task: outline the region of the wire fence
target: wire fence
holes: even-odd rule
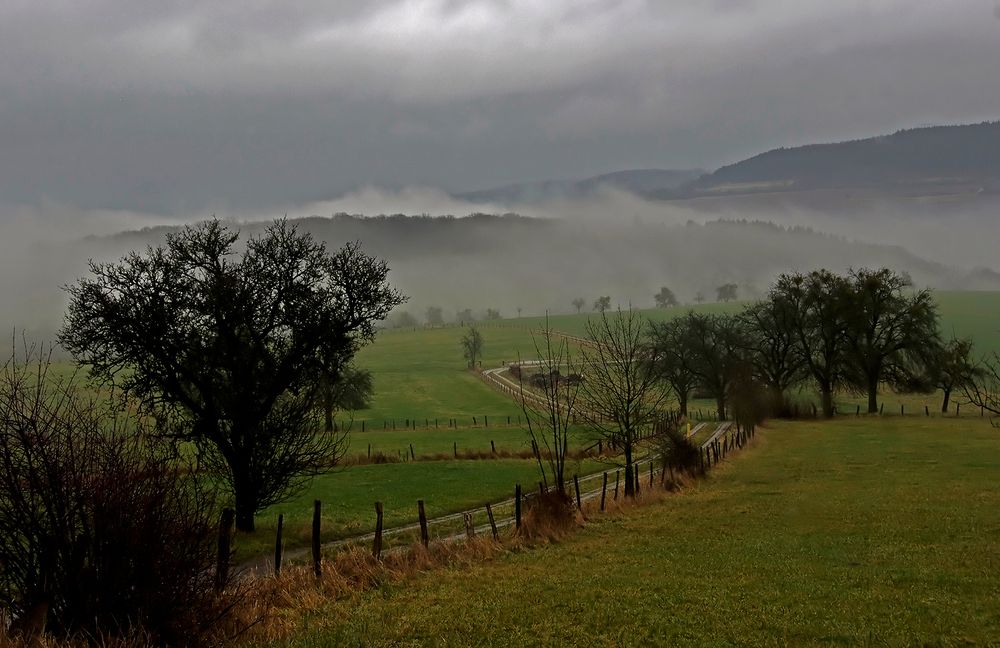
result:
[[[315,501],[312,546],[284,551],[281,540],[281,522],[279,518],[274,556],[260,556],[239,566],[238,571],[244,575],[260,576],[280,570],[282,561],[298,561],[311,558],[318,573],[323,554],[360,546],[370,545],[375,556],[409,547],[417,543],[443,542],[489,534],[498,537],[501,530],[520,526],[523,511],[531,507],[534,500],[549,490],[542,481],[536,487],[523,489],[521,484],[515,485],[514,496],[472,508],[430,518],[426,518],[424,502],[420,499],[414,509],[416,520],[387,529],[382,527],[384,509],[381,502],[375,502],[376,527],[373,531],[320,544],[320,501]],[[567,485],[578,507],[600,497],[602,511],[608,500],[615,501],[624,496],[623,477],[626,472],[619,465],[613,470],[601,470],[581,476],[574,475]],[[706,440],[698,445],[701,471],[706,472],[733,451],[743,447],[754,434],[753,429],[743,429],[726,421],[716,426]],[[632,475],[637,493],[643,483],[654,489],[658,475],[663,480],[668,464],[660,454],[650,452],[633,463]],[[708,424],[702,423],[692,427],[688,439],[706,431]],[[220,552],[220,570],[224,558]],[[220,537],[226,531],[220,528]]]

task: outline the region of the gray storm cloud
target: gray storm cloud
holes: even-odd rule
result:
[[[619,168],[715,166],[773,146],[871,134],[926,122],[961,122],[993,117],[1000,102],[1000,21],[994,20],[995,3],[984,0],[844,0],[833,3],[784,0],[684,0],[653,2],[634,0],[391,0],[360,2],[29,2],[17,0],[0,5],[0,203],[38,205],[45,199],[89,209],[118,209],[180,214],[207,209],[252,210],[324,200],[371,183],[393,187],[417,185],[464,190],[525,179],[580,176]]]

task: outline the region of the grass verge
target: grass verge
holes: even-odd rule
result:
[[[298,629],[288,646],[388,645],[995,645],[1000,633],[1000,585],[996,577],[1000,563],[1000,433],[985,423],[970,420],[870,419],[843,418],[832,422],[775,422],[759,434],[753,451],[736,455],[707,480],[643,508],[641,513],[596,517],[571,540],[521,553],[509,553],[483,564],[443,569],[411,579],[404,588],[387,583],[373,590],[322,604]]]

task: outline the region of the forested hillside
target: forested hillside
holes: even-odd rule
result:
[[[974,125],[925,127],[899,131],[890,135],[829,144],[814,144],[791,148],[778,148],[721,168],[686,186],[686,194],[751,191],[798,190],[844,187],[881,187],[894,192],[923,191],[934,185],[968,185],[971,191],[1000,189],[1000,122],[986,122]],[[660,192],[661,197],[669,197],[673,192]]]

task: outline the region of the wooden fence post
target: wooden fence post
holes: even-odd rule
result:
[[[453,450],[454,458],[457,459],[457,442],[453,442]]]
[[[381,501],[375,502],[376,520],[376,526],[373,544],[373,555],[377,560],[381,558],[382,546],[383,518],[383,505]]]
[[[491,528],[494,541],[498,541],[499,537],[498,530],[496,525],[494,516],[492,510],[491,505],[488,501],[485,506]]]
[[[607,490],[608,476],[606,470],[603,474],[603,480],[601,498],[600,509],[601,513],[605,511],[606,491]]]
[[[229,566],[231,550],[231,540],[235,516],[235,511],[230,508],[224,508],[220,517],[218,541],[218,545],[215,589],[220,592],[224,589],[229,579]]]
[[[640,493],[640,483],[639,468],[638,463],[633,465],[634,496],[637,497]]]
[[[311,550],[312,554],[314,573],[317,578],[321,575],[321,546],[320,541],[321,519],[321,503],[318,499],[314,501],[314,507],[312,525]]]
[[[582,505],[578,477],[575,473],[573,477],[578,510],[582,510]]]
[[[274,562],[274,571],[276,575],[280,574],[282,559],[282,543],[283,521],[283,514],[279,514],[278,517],[275,541]]]
[[[429,546],[429,540],[428,525],[425,510],[425,505],[423,500],[418,500],[418,512],[421,536],[421,541],[425,548]]]
[[[519,529],[521,528],[521,497],[522,493],[520,484],[516,484],[515,491],[515,518],[516,528]]]
[[[616,469],[615,487],[614,491],[613,500],[617,501],[619,491],[620,469]]]
[[[371,443],[369,443],[368,446],[368,457],[370,460],[371,456]]]
[[[491,442],[491,451],[494,456],[496,453],[495,443],[492,439]]]
[[[472,519],[472,513],[467,512],[463,514],[463,516],[467,538],[470,539],[474,538],[475,534],[474,526]]]
[[[409,446],[411,461],[415,460],[415,455],[413,445],[414,444],[410,443]]]

